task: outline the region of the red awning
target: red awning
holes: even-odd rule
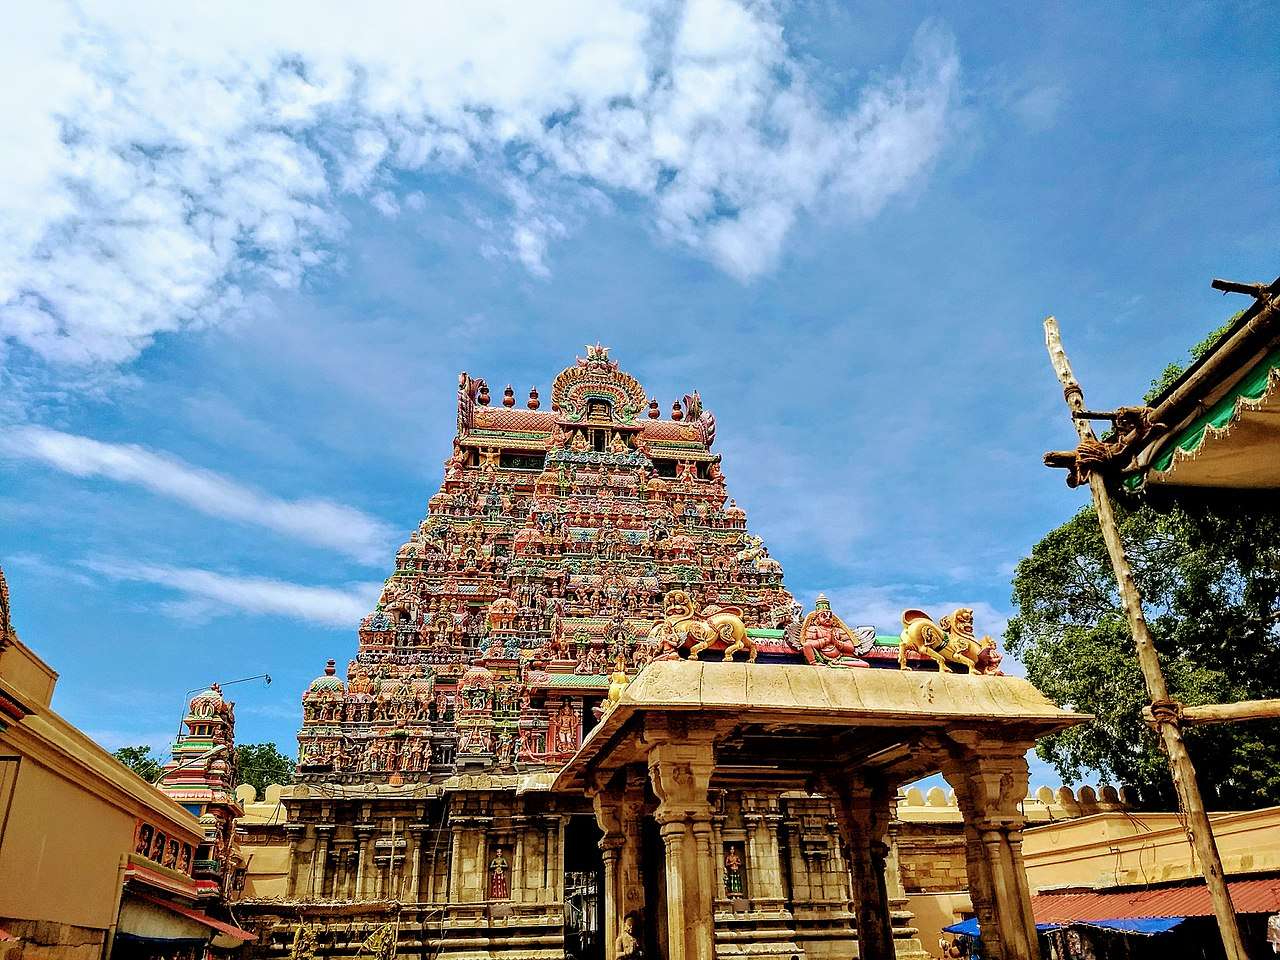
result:
[[[1212,916],[1213,910],[1207,887],[1201,884],[1123,892],[1100,892],[1044,894],[1032,896],[1033,913],[1037,923],[1065,923],[1132,918]],[[1228,887],[1237,914],[1280,913],[1280,878],[1230,881]]]
[[[240,941],[250,941],[258,939],[255,935],[235,926],[212,918],[203,912],[192,907],[183,906],[148,894],[137,892],[133,896],[179,914],[217,931]]]

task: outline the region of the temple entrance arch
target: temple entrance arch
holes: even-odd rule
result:
[[[1057,708],[1023,678],[820,668],[804,665],[724,663],[675,660],[652,662],[637,676],[554,782],[553,790],[590,795],[602,833],[605,958],[615,960],[614,944],[623,919],[638,901],[665,918],[666,943],[648,944],[664,960],[713,960],[718,952],[828,960],[856,953],[863,960],[924,956],[914,929],[894,922],[906,915],[889,828],[898,787],[937,772],[953,787],[964,820],[968,885],[989,960],[1038,960],[1039,953],[1021,849],[1023,818],[1019,805],[1028,790],[1026,752],[1038,737],[1088,720],[1088,716]],[[661,850],[644,841],[650,791]],[[749,790],[735,811],[716,806],[725,793]],[[803,878],[805,910],[800,910],[798,872]]]
[[[566,960],[604,960],[605,950],[603,931],[603,862],[600,845],[602,835],[592,816],[577,815],[569,818],[566,824],[564,838],[564,947]]]

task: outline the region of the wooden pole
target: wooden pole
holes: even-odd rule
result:
[[[1226,704],[1210,704],[1181,707],[1181,725],[1184,727],[1196,725],[1263,719],[1273,719],[1280,718],[1280,699],[1266,699],[1268,700],[1243,701]],[[1150,707],[1143,709],[1144,718],[1150,723],[1155,723],[1155,717]]]
[[[1211,897],[1227,960],[1247,960],[1212,828],[1200,794],[1194,766],[1185,745],[1179,721],[1180,707],[1170,699],[1166,683],[1143,613],[1141,596],[1126,556],[1104,477],[1097,471],[1090,471],[1089,482],[1093,501],[1135,645],[1154,717],[1168,760],[1187,836],[1201,863],[1202,872]],[[1085,409],[1083,393],[1063,349],[1056,320],[1051,316],[1044,321],[1046,347],[1054,370],[1063,387],[1066,403],[1073,414]],[[1072,418],[1081,441],[1097,441],[1092,427],[1086,419]]]

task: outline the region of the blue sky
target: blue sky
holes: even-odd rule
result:
[[[664,406],[695,386],[716,415],[729,484],[806,604],[824,590],[845,619],[892,629],[903,606],[975,606],[981,630],[996,632],[1009,614],[1011,568],[1034,542],[1084,502],[1038,459],[1072,437],[1041,343],[1041,318],[1055,312],[1092,406],[1134,401],[1166,363],[1240,306],[1209,291],[1210,276],[1268,280],[1276,274],[1278,29],[1264,4],[1125,6],[701,3],[546,5],[527,21],[479,3],[425,11],[386,5],[348,23],[339,8],[233,5],[205,14],[134,3],[127,12],[33,4],[0,42],[15,78],[0,99],[0,549],[21,634],[62,673],[54,706],[109,747],[170,738],[187,689],[266,671],[276,682],[236,687],[240,738],[292,744],[300,691],[331,655],[345,661],[396,547],[421,518],[450,448],[457,371],[540,391],[586,344],[600,339]]]

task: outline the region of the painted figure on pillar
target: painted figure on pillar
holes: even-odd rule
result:
[[[501,849],[498,849],[489,864],[489,899],[494,900],[508,899],[510,895],[509,878],[509,864]]]
[[[732,897],[740,897],[745,895],[745,880],[743,871],[744,865],[743,852],[740,844],[732,843],[726,845],[724,860],[724,879],[726,895]]]
[[[856,631],[850,630],[831,609],[829,600],[821,593],[816,600],[815,609],[804,620],[800,632],[803,654],[808,663],[840,668],[870,666],[861,656],[875,643],[875,627],[858,627]]]

